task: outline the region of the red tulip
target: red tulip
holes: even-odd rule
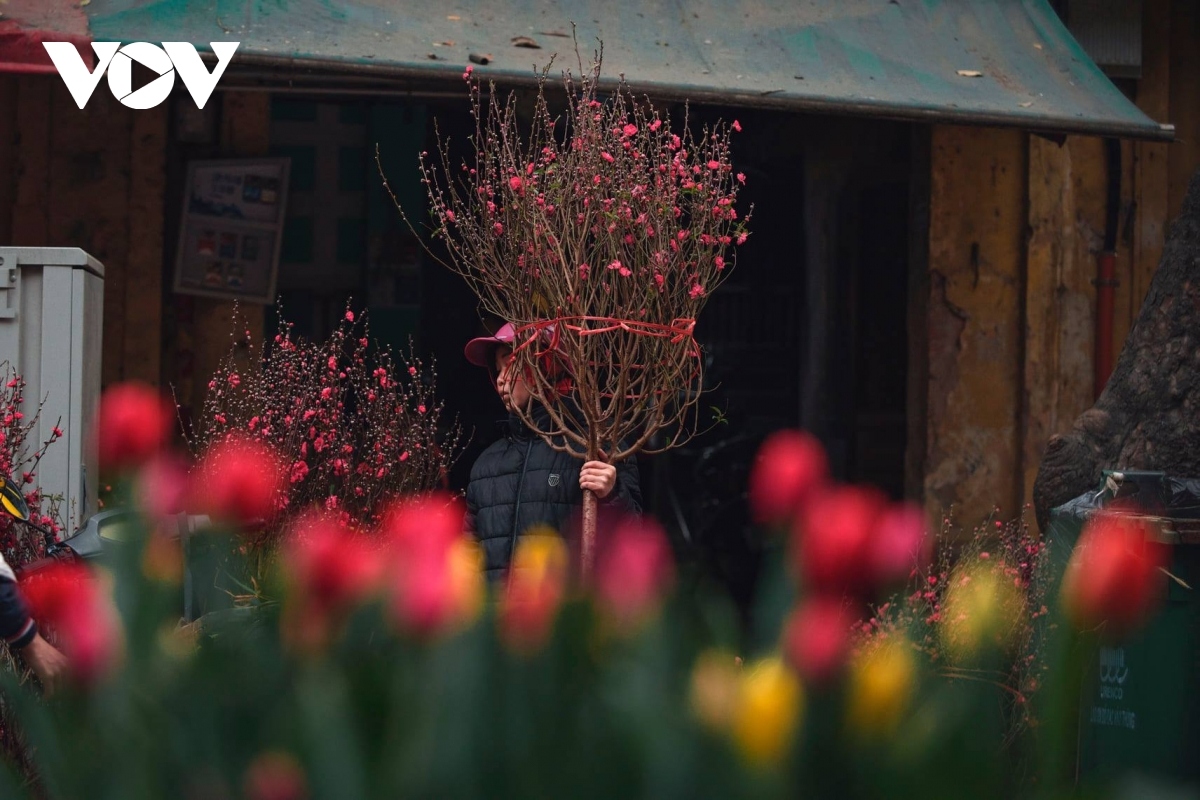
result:
[[[319,610],[338,612],[359,603],[377,588],[382,571],[380,554],[362,537],[351,532],[329,518],[312,517],[297,522],[285,544],[284,559],[294,585],[309,606]]]
[[[673,557],[665,533],[656,522],[646,519],[630,519],[619,525],[613,532],[600,555],[596,578],[596,591],[601,606],[620,626],[635,627],[655,610],[667,585],[673,579]]]
[[[1145,518],[1113,513],[1100,513],[1087,523],[1073,552],[1063,579],[1062,597],[1066,611],[1073,624],[1082,629],[1102,627],[1106,635],[1119,638],[1137,629],[1147,619],[1160,597],[1165,578],[1162,569],[1166,566],[1169,553],[1166,546],[1155,540],[1156,525]]]
[[[401,559],[425,558],[431,554],[440,556],[463,530],[464,511],[457,499],[445,493],[434,493],[423,497],[398,504],[383,515],[382,532],[390,541]]]
[[[463,513],[461,505],[449,495],[435,494],[400,506],[385,515],[383,527],[393,546],[394,574],[391,609],[393,615],[401,627],[420,636],[430,636],[454,629],[468,622],[479,612],[483,600],[482,557],[477,545],[462,533]]]
[[[276,511],[284,476],[282,462],[274,451],[264,444],[241,438],[230,438],[214,446],[206,455],[194,474],[191,494],[199,509],[218,519],[250,526],[267,519]]]
[[[794,533],[795,554],[799,560],[799,570],[809,589],[834,593],[863,589],[871,584],[868,557],[870,553],[873,533],[887,500],[877,490],[856,486],[840,486],[819,494],[810,501],[797,521]]]
[[[838,674],[845,664],[849,649],[851,627],[854,621],[852,616],[841,600],[827,597],[818,597],[808,600],[791,614],[785,626],[783,636],[783,651],[790,662],[805,680],[815,684],[825,683]]]
[[[750,476],[748,492],[750,506],[757,522],[775,524],[785,522],[796,514],[826,480],[828,475],[828,463],[824,448],[816,438],[806,432],[795,430],[781,430],[769,436],[760,448]]]
[[[249,800],[304,800],[309,796],[305,772],[300,764],[292,755],[282,752],[268,752],[258,756],[247,769],[243,783],[244,796]]]
[[[172,423],[172,409],[156,389],[142,383],[130,382],[115,385],[105,391],[101,398],[96,420],[97,440],[99,461],[102,469],[122,470],[139,465],[161,450],[169,439]]]
[[[913,569],[926,564],[930,556],[931,538],[928,534],[928,525],[924,510],[915,503],[892,504],[883,514],[879,521],[870,545],[869,564],[872,579],[876,585],[887,585],[908,580],[911,576]]]
[[[106,590],[88,568],[75,563],[55,563],[24,578],[22,588],[34,619],[54,632],[57,642],[68,661],[72,676],[84,685],[92,685],[110,673],[120,659],[123,638],[116,610]]]
[[[483,555],[476,542],[464,535],[459,535],[446,549],[440,558],[430,558],[409,564],[396,578],[391,609],[394,617],[402,628],[421,637],[429,637],[461,629],[474,620],[481,610],[485,591],[483,580]]]

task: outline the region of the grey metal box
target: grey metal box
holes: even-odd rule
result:
[[[92,426],[101,390],[104,266],[80,248],[0,247],[0,361],[7,361],[27,381],[24,412],[28,418],[35,413],[39,399],[46,403],[28,444],[33,447],[48,439],[56,423],[63,430],[63,438],[49,447],[38,468],[37,482],[45,495],[61,497],[60,508],[68,536],[97,509],[98,467]]]

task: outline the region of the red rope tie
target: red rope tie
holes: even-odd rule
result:
[[[543,332],[549,331],[548,346],[542,349],[534,348],[534,357],[544,359],[553,358],[561,338],[561,332],[564,328],[575,333],[581,337],[623,330],[631,334],[659,338],[668,338],[672,344],[686,343],[691,356],[699,362],[701,355],[700,349],[693,337],[696,320],[691,318],[677,318],[668,324],[618,318],[583,315],[573,315],[541,320],[516,328],[515,333],[518,338],[524,333],[533,333],[530,337],[513,348],[514,356],[540,339]],[[585,323],[601,323],[604,327],[588,328]],[[632,364],[627,366],[632,369],[644,369],[644,365]],[[699,374],[698,367],[691,376],[694,380]]]

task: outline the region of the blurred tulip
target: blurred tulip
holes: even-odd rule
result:
[[[855,733],[867,737],[887,736],[893,733],[910,705],[916,679],[916,664],[910,643],[903,639],[879,642],[855,658],[851,664],[847,716],[848,727]]]
[[[284,485],[282,464],[277,454],[265,444],[242,438],[230,438],[214,446],[204,457],[192,475],[190,496],[199,511],[205,512],[220,520],[252,527],[271,517],[277,509],[277,499]]]
[[[771,434],[760,448],[749,478],[748,494],[750,506],[756,521],[771,524],[785,523],[793,517],[813,494],[827,479],[828,463],[824,448],[816,438],[806,432],[795,430],[783,430]]]
[[[482,556],[477,544],[462,533],[463,509],[457,499],[441,492],[399,504],[385,515],[382,528],[393,549],[393,579],[391,610],[399,625],[413,634],[428,636],[460,629],[474,619],[480,611],[484,594]]]
[[[872,577],[869,558],[873,535],[886,501],[882,494],[873,489],[857,486],[840,486],[815,496],[798,519],[793,538],[794,553],[799,559],[798,567],[808,589],[836,594],[870,586]]]
[[[107,590],[89,568],[73,563],[55,563],[25,577],[21,587],[34,619],[54,632],[59,647],[68,660],[72,676],[83,685],[94,685],[109,675],[119,662],[123,644],[123,636],[116,610]]]
[[[692,670],[690,689],[690,704],[693,712],[705,726],[714,731],[726,731],[732,723],[740,685],[740,667],[731,653],[719,650],[707,650],[699,656]]]
[[[909,581],[914,568],[926,565],[930,559],[932,542],[925,513],[922,507],[915,503],[907,502],[892,505],[885,510],[879,520],[870,544],[869,563],[873,583],[877,586],[886,586]]]
[[[134,486],[134,500],[139,510],[154,524],[159,524],[184,511],[188,488],[188,468],[182,459],[170,455],[160,454],[147,461],[139,470]]]
[[[540,648],[550,633],[565,591],[568,568],[568,556],[565,544],[556,532],[550,529],[528,531],[518,542],[505,590],[501,596],[499,618],[501,636],[509,647],[518,652],[528,652]]]
[[[409,563],[398,575],[392,597],[391,612],[404,629],[422,636],[430,636],[460,630],[477,618],[481,610],[485,591],[483,575],[483,555],[477,543],[460,534],[438,556],[419,559]]]
[[[954,663],[973,662],[985,649],[1004,650],[1016,632],[1018,624],[1026,618],[1024,598],[1021,592],[999,566],[971,564],[950,574],[941,608],[939,634],[943,649]]]
[[[313,516],[298,521],[293,527],[284,547],[284,562],[288,570],[288,577],[307,605],[323,611],[340,612],[363,601],[378,588],[382,570],[382,560],[378,550],[362,537],[348,530],[332,519],[322,516]]]
[[[1068,564],[1062,586],[1062,598],[1067,614],[1074,625],[1081,629],[1101,628],[1106,636],[1119,639],[1138,629],[1151,614],[1160,598],[1165,581],[1163,570],[1169,561],[1168,547],[1160,542],[1158,525],[1146,518],[1110,512],[1096,515],[1085,525]]]
[[[247,768],[243,783],[243,791],[247,800],[305,800],[309,796],[306,776],[303,768],[294,756],[285,752],[273,751],[259,755]]]
[[[761,660],[747,667],[741,679],[733,722],[733,740],[746,762],[759,766],[778,763],[786,754],[801,720],[804,706],[804,694],[799,680],[780,658],[773,657]]]
[[[318,511],[312,511],[296,520],[289,529],[282,545],[281,560],[289,590],[285,596],[280,624],[282,638],[289,647],[302,652],[319,653],[328,645],[349,613],[379,588],[384,562],[379,550],[361,536],[345,528],[339,521]]]
[[[142,571],[146,578],[168,584],[177,585],[182,582],[184,569],[182,545],[178,538],[158,529],[154,529],[147,536],[142,555]]]
[[[437,492],[397,503],[384,514],[381,529],[402,560],[426,558],[432,554],[441,557],[447,548],[463,531],[464,510],[458,499],[446,493]]]
[[[169,440],[173,416],[172,408],[157,390],[145,384],[130,382],[112,386],[102,394],[95,422],[99,461],[102,469],[119,471],[138,466],[161,450]]]
[[[618,626],[627,629],[635,628],[656,611],[669,584],[673,579],[674,566],[670,545],[660,525],[652,519],[627,519],[614,530],[601,551],[596,578],[596,592],[601,607]]]
[[[788,660],[805,680],[813,684],[824,684],[834,678],[842,669],[845,663],[850,643],[850,629],[856,620],[839,598],[817,597],[806,601],[791,614],[785,626],[783,636],[783,649]]]

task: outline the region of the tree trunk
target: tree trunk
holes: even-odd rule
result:
[[[1102,469],[1152,469],[1180,477],[1200,477],[1200,171],[1191,180],[1181,214],[1169,230],[1162,257],[1138,317],[1128,335],[1114,371],[1096,404],[1077,419],[1070,432],[1050,438],[1033,487],[1033,500],[1039,525],[1045,531],[1051,509],[1099,485]]]

